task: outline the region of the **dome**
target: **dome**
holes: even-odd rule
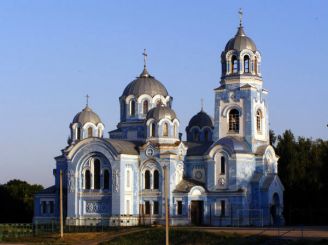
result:
[[[168,93],[165,87],[161,82],[157,80],[152,76],[150,75],[145,67],[143,71],[138,78],[128,84],[124,90],[123,94],[121,95],[126,97],[130,95],[134,95],[135,97],[139,97],[140,95],[145,94],[149,95],[152,97],[159,94],[165,97],[169,94]]]
[[[159,105],[149,111],[147,114],[147,120],[152,118],[158,121],[162,119],[166,118],[172,121],[177,118],[176,115],[176,113],[170,108],[166,106],[162,105]]]
[[[192,128],[194,126],[198,126],[199,128],[208,127],[213,128],[213,121],[211,117],[206,113],[202,110],[201,111],[191,118],[190,122],[189,120],[188,128]]]
[[[238,30],[234,38],[230,39],[226,45],[225,50],[225,52],[232,50],[243,51],[241,50],[247,49],[252,50],[254,53],[257,49],[256,46],[254,42],[251,38],[247,37],[243,29],[243,26],[239,26]]]
[[[88,122],[90,122],[96,125],[99,123],[102,123],[98,115],[94,112],[92,110],[90,107],[86,106],[82,111],[77,114],[76,115],[74,118],[72,123],[81,123],[79,124],[84,125]]]

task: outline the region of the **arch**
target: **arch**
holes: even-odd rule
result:
[[[169,135],[169,126],[167,122],[164,122],[163,125],[163,135],[164,137],[168,137]]]
[[[262,117],[262,112],[259,108],[256,113],[256,128],[258,133],[261,133],[262,131],[262,119],[263,115]]]
[[[154,178],[154,180],[153,189],[159,189],[159,171],[157,170],[155,170],[153,174]]]
[[[129,102],[130,108],[130,116],[135,116],[136,112],[136,103],[134,99],[130,100],[130,104]]]
[[[276,225],[277,224],[279,224],[280,214],[280,199],[279,194],[275,192],[272,197],[272,203],[270,207],[270,212],[272,220],[272,223]]]
[[[93,137],[93,129],[90,125],[90,127],[88,127],[87,132],[87,137],[90,138],[88,137]]]
[[[151,171],[147,170],[145,172],[145,189],[150,189],[150,172]]]
[[[239,110],[235,109],[231,109],[233,110],[230,110],[229,115],[229,132],[239,133],[240,123],[240,117],[239,119],[240,115]]]
[[[234,54],[231,59],[232,69],[231,73],[235,74],[238,73],[238,60],[236,56]]]
[[[249,73],[250,71],[250,59],[248,55],[245,55],[244,58],[244,73]]]
[[[150,137],[155,137],[155,132],[156,126],[154,122],[153,121],[150,125]]]
[[[148,112],[149,108],[149,104],[148,100],[144,100],[143,103],[143,113],[145,116]]]
[[[100,188],[100,160],[98,159],[94,159],[93,163],[94,171],[94,175],[93,173],[94,179],[94,189],[99,190]]]
[[[104,172],[104,179],[103,183],[104,181],[103,185],[103,188],[106,190],[110,189],[109,188],[109,170],[105,169]]]
[[[90,170],[86,170],[85,173],[85,189],[90,190],[91,188],[91,177]]]

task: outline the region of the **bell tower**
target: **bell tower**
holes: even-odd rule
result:
[[[263,83],[261,72],[261,56],[253,40],[246,35],[242,21],[242,11],[239,11],[240,17],[240,23],[235,36],[228,41],[221,55],[222,73],[219,87],[215,89],[215,105],[214,140],[218,140],[224,137],[233,137],[239,140],[247,142],[250,146],[252,152],[255,152],[258,146],[269,144],[269,130],[268,111],[266,99],[268,92],[262,87]]]

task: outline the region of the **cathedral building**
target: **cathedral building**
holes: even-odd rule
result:
[[[57,222],[59,218],[59,196],[60,172],[63,171],[63,206],[65,223],[72,225],[110,225],[163,224],[165,220],[165,204],[164,183],[167,183],[170,225],[184,225],[188,224],[222,226],[249,225],[270,225],[284,222],[282,214],[284,188],[277,174],[277,157],[273,148],[269,143],[268,91],[264,89],[261,71],[261,55],[252,39],[246,36],[241,21],[237,33],[227,43],[221,55],[222,73],[220,83],[215,90],[215,104],[214,119],[202,109],[190,120],[186,129],[186,141],[182,140],[179,116],[173,110],[172,97],[163,84],[154,77],[147,69],[146,62],[140,75],[127,85],[119,99],[120,109],[120,120],[116,129],[109,132],[109,136],[104,135],[105,126],[100,118],[88,105],[74,117],[70,125],[70,138],[67,146],[56,159],[56,166],[53,172],[55,184],[35,195],[34,222],[41,223]]]

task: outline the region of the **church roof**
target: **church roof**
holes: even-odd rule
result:
[[[101,123],[101,120],[99,116],[87,105],[84,109],[75,116],[72,123],[81,123],[79,124],[84,125],[89,122],[90,122],[96,125],[99,123]]]
[[[226,43],[225,52],[226,52],[230,50],[243,51],[241,50],[247,49],[252,50],[254,53],[257,49],[256,46],[254,42],[251,38],[247,37],[244,31],[243,26],[240,25],[236,34],[233,38],[229,40],[227,44]]]
[[[218,145],[225,146],[229,149],[234,153],[245,153],[250,152],[250,148],[247,143],[243,138],[239,137],[238,137],[226,136],[228,137],[224,137],[215,142],[216,143],[212,146]]]
[[[54,185],[52,186],[51,186],[42,190],[41,191],[37,193],[37,195],[42,194],[40,195],[45,194],[55,194],[56,192],[56,186]]]
[[[189,122],[187,129],[187,130],[193,127],[194,126],[198,126],[199,128],[208,127],[213,128],[213,121],[211,117],[205,112],[202,109],[201,111],[197,113],[197,114],[193,116]]]
[[[154,108],[151,109],[147,114],[147,120],[150,119],[156,119],[154,120],[159,121],[162,119],[166,118],[172,121],[177,118],[176,115],[176,114],[173,109],[170,108],[170,107],[159,104]]]
[[[115,139],[106,139],[107,143],[108,142],[114,147],[118,154],[137,155],[139,155],[139,150],[138,150],[141,145],[144,144],[144,143],[136,141],[131,141]]]
[[[140,95],[144,94],[151,95],[149,96],[154,97],[156,95],[161,95],[165,97],[168,95],[168,92],[163,84],[148,73],[146,66],[140,76],[138,77],[127,85],[123,92],[122,96],[126,97],[130,95],[134,95],[137,99]]]
[[[203,156],[207,151],[209,149],[213,142],[200,142],[202,143],[195,142],[191,142],[185,141],[184,144],[188,147],[186,156]]]
[[[197,186],[201,186],[207,191],[205,186],[204,183],[197,181],[193,179],[182,179],[178,185],[177,185],[175,190],[173,192],[175,193],[180,192],[185,193],[189,193],[192,187]]]

